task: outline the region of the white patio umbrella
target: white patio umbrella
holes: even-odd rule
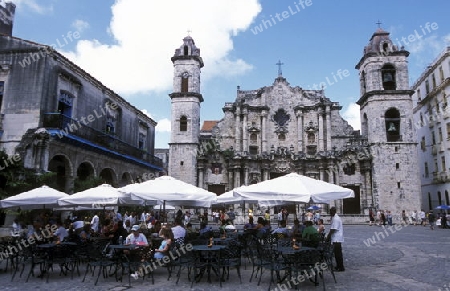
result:
[[[131,199],[130,195],[125,193],[121,191],[117,188],[115,188],[108,184],[102,184],[102,185],[79,192],[73,194],[58,200],[58,204],[61,206],[83,206],[95,208],[102,208],[107,206],[124,205],[138,205],[143,204],[142,200],[135,199]],[[155,200],[147,202],[150,204],[155,204],[158,202]]]
[[[212,203],[216,201],[217,197],[215,193],[206,190],[184,182],[169,176],[163,176],[155,179],[146,181],[138,184],[133,184],[120,188],[120,190],[131,195],[131,198],[140,200],[149,201],[159,200],[174,206],[199,207],[210,207]]]
[[[61,198],[68,197],[69,195],[65,193],[44,185],[44,186],[28,191],[0,200],[0,204],[1,208],[11,208],[32,209],[51,208],[58,206],[57,200]]]
[[[244,199],[243,197],[239,196],[234,196],[233,190],[226,192],[218,196],[216,201],[212,204],[214,205],[223,204],[240,204],[245,202],[246,203],[258,203],[258,200]]]
[[[233,189],[234,196],[239,197],[244,200],[258,200],[259,205],[271,206],[286,203],[307,203],[311,201],[315,203],[329,203],[334,200],[348,198],[353,198],[354,194],[353,190],[329,183],[304,176],[295,173],[291,173],[284,176],[254,184]]]

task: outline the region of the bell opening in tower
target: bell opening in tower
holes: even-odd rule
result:
[[[382,69],[382,82],[384,90],[396,90],[395,72],[395,68],[391,65],[384,65]]]

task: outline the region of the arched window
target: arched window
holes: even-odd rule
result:
[[[446,205],[450,205],[450,203],[449,194],[447,190],[445,190],[445,193]]]
[[[394,66],[387,64],[386,66],[385,64],[381,70],[382,76],[382,82],[384,90],[396,90],[396,81],[395,76],[396,78],[396,72]]]
[[[386,138],[387,137],[387,142],[392,142],[401,141],[400,130],[400,115],[399,111],[395,108],[390,108],[392,109],[387,110],[385,114]]]
[[[183,50],[184,56],[187,56],[189,52],[189,49],[187,45],[185,45]]]
[[[439,190],[437,194],[438,194],[438,205],[442,205],[442,200],[441,193]]]
[[[180,119],[180,131],[187,131],[187,118],[186,116],[182,116]]]

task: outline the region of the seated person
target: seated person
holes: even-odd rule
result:
[[[250,217],[249,218],[249,222],[244,225],[244,230],[248,229],[252,229],[255,228],[255,225],[253,221],[253,216],[252,216]]]
[[[123,221],[119,221],[121,220],[117,221],[117,229],[114,231],[112,239],[112,243],[115,244],[120,244],[119,238],[122,237],[123,241],[127,237],[129,233],[128,232],[123,226],[124,225]]]
[[[211,235],[212,237],[212,231],[211,227],[208,227],[208,224],[206,222],[202,222],[200,225],[199,235],[202,237],[207,237],[208,239]]]
[[[302,237],[302,229],[300,223],[298,219],[295,219],[294,221],[294,225],[293,225],[291,234],[292,238],[298,239]]]
[[[85,224],[82,229],[82,230],[79,234],[79,238],[81,243],[84,243],[89,241],[91,237],[91,232],[92,232],[90,224]]]
[[[186,235],[186,230],[183,225],[182,222],[182,220],[178,218],[176,218],[174,222],[176,224],[171,228],[174,238],[175,241],[176,239],[177,244],[184,244],[184,239]]]
[[[126,239],[125,244],[128,245],[132,244],[141,245],[148,245],[148,241],[144,234],[141,233],[139,225],[133,225],[132,229],[132,233],[126,237]]]
[[[65,227],[63,225],[61,221],[59,219],[57,222],[57,227],[58,227],[54,234],[57,238],[57,241],[61,242],[64,241],[65,238],[69,236],[69,234]]]
[[[163,238],[163,240],[159,248],[154,250],[155,251],[154,258],[157,259],[163,259],[163,257],[167,254],[171,247],[171,245],[174,239],[173,237],[173,233],[171,229],[172,228],[164,228],[161,230],[161,234]]]
[[[323,223],[323,219],[318,219],[318,233],[320,234],[324,234],[325,232],[325,227]]]
[[[196,234],[199,233],[195,230],[197,229],[193,229],[192,223],[189,222],[186,226],[186,235],[189,235]]]
[[[319,241],[319,235],[317,229],[313,226],[313,222],[311,221],[305,221],[305,225],[306,225],[305,229],[303,230],[302,237],[302,244],[306,245],[304,246],[309,246],[313,247],[317,246],[317,245]]]
[[[19,222],[18,218],[14,219],[12,226],[11,235],[11,236],[16,237],[17,237],[21,236],[22,232],[22,228]]]
[[[272,234],[277,234],[279,238],[280,237],[289,237],[289,232],[287,228],[286,227],[286,220],[281,220],[278,228],[272,231]]]
[[[267,222],[263,217],[258,217],[257,222],[257,224],[255,228],[257,229],[257,236],[259,237],[263,237],[270,233],[270,231],[268,227],[266,226]]]
[[[234,232],[236,231],[236,227],[234,226],[232,221],[230,220],[229,219],[226,223],[225,227],[224,228],[226,232]]]

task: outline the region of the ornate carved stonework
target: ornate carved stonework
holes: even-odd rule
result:
[[[281,108],[277,110],[273,116],[272,114],[272,120],[275,124],[276,129],[275,132],[278,133],[288,133],[287,126],[290,120],[290,115],[286,113],[287,112],[283,109]]]

